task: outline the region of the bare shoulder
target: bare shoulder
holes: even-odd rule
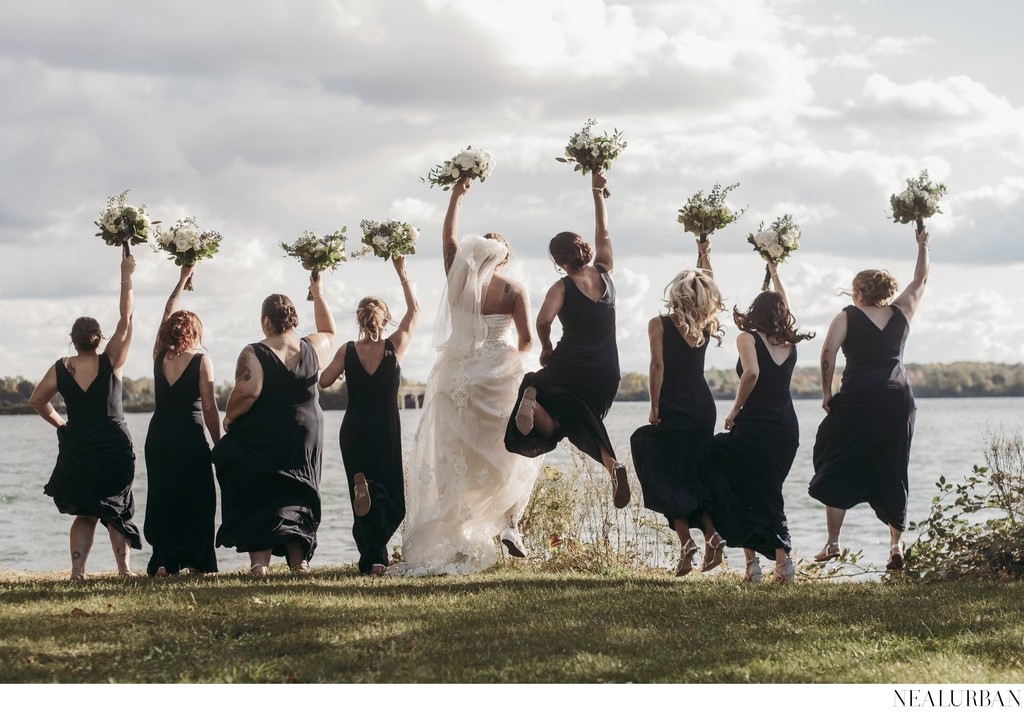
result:
[[[663,333],[664,329],[663,320],[661,316],[655,316],[649,320],[648,325],[648,329],[649,333]]]
[[[749,346],[754,345],[754,339],[757,338],[752,332],[744,331],[740,331],[736,339],[737,346]]]

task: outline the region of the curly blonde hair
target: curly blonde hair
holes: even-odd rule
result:
[[[708,271],[701,269],[686,269],[679,273],[665,288],[665,303],[668,310],[668,315],[682,331],[684,335],[692,338],[698,347],[704,343],[707,334],[715,338],[720,346],[722,342],[723,328],[717,314],[725,310],[724,304],[720,291]]]
[[[389,309],[385,302],[377,297],[369,296],[360,300],[356,312],[356,318],[361,338],[364,333],[371,341],[379,341],[387,325],[391,323],[392,319]]]

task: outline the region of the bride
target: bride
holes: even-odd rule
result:
[[[532,348],[528,296],[524,286],[499,274],[510,256],[506,240],[496,233],[464,236],[461,243],[456,239],[459,203],[470,188],[469,178],[453,186],[442,235],[447,282],[446,296],[441,302],[435,340],[439,353],[427,383],[422,416],[407,479],[407,515],[402,544],[403,562],[388,568],[388,573],[412,576],[473,573],[488,568],[498,560],[494,537],[499,534],[511,556],[527,555],[517,525],[531,493],[541,459],[526,459],[508,452],[503,445],[504,431],[524,371],[521,354]],[[516,329],[518,349],[505,337],[512,323]]]

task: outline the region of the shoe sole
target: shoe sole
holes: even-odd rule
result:
[[[613,501],[615,508],[620,509],[625,508],[629,503],[631,498],[631,494],[625,467],[621,465],[616,465],[613,482]]]
[[[677,566],[675,574],[678,577],[685,576],[693,571],[693,566],[692,561],[697,552],[696,547],[685,555],[682,560]]]
[[[363,473],[356,473],[354,477],[354,491],[353,510],[356,517],[363,517],[369,512],[371,505],[371,500],[366,480]]]
[[[515,422],[517,430],[524,435],[528,435],[534,429],[537,389],[531,386],[526,388],[515,417]],[[523,412],[526,407],[528,402],[533,404],[528,415]]]
[[[510,556],[521,558],[526,558],[526,553],[514,543],[516,542],[509,539],[502,538],[501,541],[507,550]]]

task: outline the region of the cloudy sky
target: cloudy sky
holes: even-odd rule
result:
[[[264,295],[278,290],[303,298],[305,275],[275,247],[305,230],[358,232],[359,219],[396,217],[421,227],[420,253],[408,263],[425,315],[404,367],[407,376],[424,379],[433,361],[430,336],[442,284],[439,233],[448,195],[417,179],[467,144],[489,149],[498,163],[491,180],[473,187],[463,206],[462,232],[501,231],[514,246],[510,274],[528,284],[535,308],[557,275],[544,253],[547,240],[561,229],[593,234],[589,182],[552,159],[588,117],[624,131],[630,145],[609,174],[623,370],[647,370],[646,321],[658,311],[663,287],[696,253],[674,216],[687,195],[717,182],[742,184],[732,195],[749,212],[714,239],[716,275],[729,302],[746,305],[759,288],[763,265],[744,240],[759,223],[789,211],[803,228],[803,247],[783,269],[799,323],[820,333],[846,301],[835,294],[859,268],[887,267],[905,284],[913,270],[914,232],[887,217],[888,196],[924,167],[950,187],[943,214],[930,221],[934,272],[906,352],[910,362],[1024,361],[1024,85],[1019,81],[1021,5],[1013,0],[975,2],[776,0],[602,2],[543,0],[123,3],[42,1],[5,7],[0,25],[0,172],[0,373],[39,378],[54,359],[69,352],[67,333],[75,316],[91,313],[111,330],[116,320],[118,252],[94,236],[93,222],[108,196],[131,187],[130,198],[167,223],[188,215],[226,235],[221,254],[198,269],[195,292],[182,305],[200,313],[220,378],[228,378],[240,346],[259,338],[258,309]],[[125,373],[138,377],[151,371],[148,350],[177,268],[154,253],[138,247],[136,347]],[[397,307],[401,294],[391,266],[364,258],[327,277],[327,291],[344,339],[353,338],[357,299],[374,292]],[[725,347],[708,352],[710,366],[734,364],[733,329]],[[801,347],[801,363],[815,364],[820,339]],[[303,327],[311,326],[312,310],[302,301]]]

